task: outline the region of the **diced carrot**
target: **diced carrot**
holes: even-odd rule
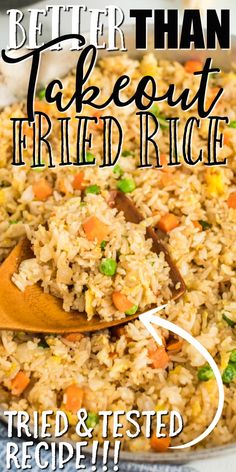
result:
[[[46,201],[49,196],[52,195],[53,191],[52,187],[51,186],[47,181],[46,179],[42,178],[33,184],[33,190],[35,197],[37,200]]]
[[[68,386],[66,390],[65,391],[65,398],[64,403],[65,405],[65,409],[75,414],[82,407],[83,397],[83,393],[84,395],[83,389],[76,385],[77,384],[73,384],[69,386]]]
[[[154,434],[153,434],[150,440],[150,442],[151,448],[158,452],[165,452],[168,448],[170,445],[170,437],[168,436],[159,438]]]
[[[174,338],[174,337],[167,342],[167,346],[166,347],[167,351],[180,351],[183,345],[183,340],[178,338]]]
[[[216,86],[218,87],[214,87],[210,88],[210,93],[213,95],[217,95],[218,91],[219,93],[220,87]]]
[[[84,337],[83,334],[79,333],[70,333],[68,334],[63,336],[62,338],[70,342],[75,342],[79,341]]]
[[[213,100],[217,95],[220,89],[219,87],[213,87],[209,89],[209,93],[208,96],[206,100],[206,107],[209,108]],[[217,108],[220,104],[219,100],[214,107]]]
[[[11,382],[12,394],[17,396],[21,395],[28,385],[29,385],[30,381],[29,377],[22,371],[19,371],[15,377]]]
[[[83,189],[85,186],[84,175],[84,171],[83,173],[82,171],[75,175],[72,185],[75,191],[76,190],[83,190]]]
[[[166,156],[165,154],[161,154],[160,157],[160,163],[163,167],[160,169],[162,172],[171,173],[174,171],[174,168],[167,165],[168,161]]]
[[[97,110],[94,110],[92,114],[92,116],[97,118],[98,120],[97,124],[92,122],[92,126],[96,129],[96,128],[100,130],[103,129],[103,122],[100,118],[101,114],[101,111]]]
[[[125,295],[120,292],[113,292],[112,297],[113,303],[117,309],[118,310],[124,313],[132,308],[134,304],[130,301],[128,299]]]
[[[166,233],[170,232],[172,230],[178,226],[179,226],[179,220],[176,215],[175,215],[171,213],[166,213],[168,214],[163,215],[157,223],[157,225],[156,226],[162,231]]]
[[[174,177],[172,173],[170,172],[162,172],[160,184],[164,187],[166,187],[168,185],[172,184],[174,180]]]
[[[191,73],[193,73],[197,71],[201,71],[203,66],[202,62],[195,60],[190,60],[186,62],[184,66],[186,72]]]
[[[152,362],[151,367],[156,368],[160,368],[165,369],[167,366],[169,362],[169,357],[164,347],[162,346],[158,347],[154,347],[153,349],[149,349],[148,352],[148,356],[149,358]]]
[[[50,104],[45,101],[37,100],[36,99],[34,105],[35,111],[37,111],[42,112],[46,114],[49,114],[50,108]]]
[[[160,163],[163,167],[167,165],[167,158],[165,154],[161,154],[160,157]]]
[[[193,220],[192,222],[195,228],[199,229],[199,231],[202,231],[202,226],[197,220]]]
[[[224,143],[224,144],[228,145],[230,144],[231,136],[231,131],[226,129],[226,130],[223,131]]]
[[[236,209],[236,191],[234,192],[232,192],[229,196],[227,202],[228,207],[231,208]]]
[[[108,233],[108,226],[105,224],[95,216],[92,216],[85,220],[82,225],[88,240],[91,241],[97,240],[98,243],[100,243],[104,240],[106,240]]]

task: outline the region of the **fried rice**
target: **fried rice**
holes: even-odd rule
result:
[[[49,291],[54,295],[63,299],[63,307],[66,311],[75,310],[86,313],[89,320],[96,314],[106,321],[125,317],[125,312],[120,311],[112,302],[112,296],[116,293],[121,293],[128,298],[131,304],[131,312],[139,308],[144,311],[153,304],[160,304],[170,296],[169,266],[165,260],[164,253],[158,255],[151,250],[152,244],[152,239],[145,240],[146,228],[144,224],[135,224],[126,221],[122,213],[117,214],[117,210],[110,208],[105,199],[100,195],[89,194],[83,198],[71,198],[61,206],[58,206],[47,222],[47,228],[41,225],[33,234],[31,228],[27,234],[28,238],[33,244],[33,250],[36,257],[22,262],[18,274],[14,274],[13,281],[21,290],[41,280],[44,290]],[[88,240],[86,236],[86,222],[94,221],[95,217],[95,222],[101,222],[104,239],[98,244],[97,238]],[[98,220],[95,215],[100,215]]]
[[[148,241],[144,242],[144,228],[149,225],[157,225],[163,215],[170,213],[178,217],[178,225],[167,234],[166,244],[187,286],[186,294],[178,302],[170,301],[163,315],[195,336],[210,352],[223,374],[229,364],[231,352],[236,349],[235,325],[236,321],[236,279],[235,272],[236,250],[236,211],[227,204],[228,198],[236,188],[235,171],[236,129],[221,125],[226,141],[218,156],[228,159],[228,165],[210,169],[200,165],[190,168],[183,163],[172,172],[165,169],[138,169],[138,130],[134,106],[119,110],[111,107],[108,111],[120,121],[125,130],[123,155],[119,161],[119,170],[94,167],[83,167],[85,187],[96,185],[101,189],[101,195],[87,195],[85,205],[81,207],[81,190],[73,188],[73,181],[79,170],[71,167],[47,169],[37,172],[29,167],[15,168],[11,165],[12,139],[11,116],[26,116],[26,105],[22,102],[7,108],[1,112],[0,197],[0,260],[4,260],[20,238],[27,234],[33,244],[35,258],[26,264],[14,279],[22,289],[26,285],[40,280],[44,288],[62,298],[66,310],[73,308],[83,310],[87,302],[83,287],[93,291],[89,317],[97,310],[101,317],[122,316],[121,312],[115,311],[110,300],[111,290],[127,290],[133,303],[143,308],[154,302],[159,302],[169,283],[168,269],[162,256],[153,256]],[[217,387],[214,378],[200,380],[198,373],[205,364],[203,357],[185,341],[178,350],[169,351],[169,361],[167,366],[159,368],[152,360],[153,341],[140,321],[136,320],[125,325],[122,329],[110,330],[75,337],[7,332],[1,332],[0,357],[0,407],[26,411],[66,408],[65,394],[69,386],[76,384],[83,390],[83,406],[93,414],[101,410],[164,410],[177,409],[183,416],[185,426],[181,435],[173,440],[173,444],[186,442],[194,438],[206,428],[214,416],[218,402]],[[181,63],[158,60],[152,55],[146,55],[140,62],[123,55],[102,59],[94,70],[91,83],[98,83],[106,97],[119,74],[126,73],[132,77],[131,91],[142,75],[148,74],[157,77],[160,93],[174,77],[178,91],[184,86],[197,90],[199,79],[188,73]],[[75,222],[75,231],[78,236],[80,221],[75,219],[76,214],[86,218],[95,211],[105,223],[114,219],[114,235],[105,247],[105,257],[116,257],[119,250],[120,272],[112,279],[100,273],[97,267],[104,255],[98,245],[90,243],[84,249],[85,258],[81,256],[75,239],[70,246],[72,267],[68,266],[69,256],[64,254],[71,236],[71,222]],[[144,216],[143,226],[130,229],[120,216],[105,206],[107,192],[116,187],[121,178],[131,179],[136,184],[128,195]],[[220,421],[212,433],[200,446],[225,444],[235,440],[236,415],[236,378],[225,384],[225,407]],[[225,92],[217,106],[217,114],[236,120],[236,81],[234,72],[223,73],[210,79],[210,88],[224,86]],[[132,451],[151,451],[151,441],[142,435],[134,440],[124,437],[122,448]],[[202,120],[202,126],[195,132],[193,154],[197,158],[200,147],[207,149],[207,120]],[[170,110],[165,103],[160,103],[160,111],[163,117],[178,113],[181,119],[178,131],[182,137],[184,124],[190,115],[197,114],[195,109],[183,113],[180,109]],[[24,372],[30,381],[23,393],[14,393],[12,383],[19,372]],[[93,155],[99,160],[102,154],[101,129],[94,126]],[[43,179],[52,189],[45,201],[37,199],[34,188]],[[158,136],[160,151],[164,156],[168,151],[168,131],[162,127]],[[74,72],[63,81],[69,97],[74,83]],[[75,414],[67,410],[70,420],[70,438],[75,439]],[[55,148],[59,146],[57,134],[59,124],[55,122],[51,140]],[[75,155],[76,122],[71,130],[71,153]],[[96,423],[93,438],[101,440],[101,424]],[[58,249],[57,256],[63,260],[60,274],[58,262],[49,252]],[[122,247],[122,238],[133,247],[133,253]],[[142,263],[145,274],[144,280],[148,285],[144,294],[142,282]],[[168,345],[168,332],[159,330]],[[90,115],[92,110],[85,106],[83,113]],[[64,262],[71,271],[63,274]],[[132,285],[131,276],[135,276],[139,283]],[[52,105],[50,115],[58,116]],[[31,148],[24,152],[30,160]],[[81,264],[86,264],[86,280]],[[79,238],[83,244],[85,240],[82,232]]]

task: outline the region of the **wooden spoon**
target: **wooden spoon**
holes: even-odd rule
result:
[[[30,243],[27,239],[23,239],[17,245],[0,267],[0,329],[18,331],[45,333],[55,333],[60,334],[74,332],[83,332],[96,331],[118,325],[137,318],[139,314],[132,315],[122,319],[107,322],[102,320],[97,316],[88,321],[86,313],[82,313],[75,311],[65,312],[62,307],[62,301],[50,294],[44,293],[41,287],[37,284],[27,287],[24,292],[20,291],[12,282],[12,275],[17,272],[22,261],[33,257]],[[177,268],[173,262],[167,250],[157,237],[154,230],[149,227],[146,233],[147,238],[151,238],[153,242],[152,250],[158,254],[164,252],[166,260],[170,267],[170,277],[172,281],[172,299],[177,300],[185,291],[185,284]],[[123,211],[126,220],[134,223],[138,223],[144,218],[129,199],[122,192],[112,192],[113,201],[111,202],[119,211]]]

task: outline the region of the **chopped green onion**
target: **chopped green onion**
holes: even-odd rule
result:
[[[46,90],[47,89],[44,88],[40,89],[37,93],[37,97],[41,100],[43,100],[45,97]]]
[[[95,184],[93,185],[88,186],[85,190],[85,191],[86,196],[88,194],[100,194],[101,191],[100,186],[99,186]]]
[[[229,363],[227,367],[225,369],[222,375],[222,379],[223,383],[228,384],[233,380],[236,374],[236,369],[234,364]]]
[[[100,272],[105,275],[109,276],[113,276],[116,272],[117,267],[117,263],[114,259],[110,258],[107,258],[102,261],[99,267]]]
[[[123,175],[123,171],[120,165],[118,164],[116,165],[115,165],[113,169],[113,173],[119,176],[119,177]]]
[[[222,317],[227,323],[230,327],[235,327],[236,323],[236,322],[235,322],[229,318],[228,318],[223,312]]]
[[[163,129],[168,127],[169,126],[168,123],[165,118],[161,113],[159,107],[155,104],[151,107],[150,111],[157,119],[158,117],[159,124],[160,122],[160,127]]]
[[[158,106],[159,105],[154,104],[150,109],[149,111],[157,117],[159,114],[160,116],[160,110]]]
[[[17,220],[9,220],[9,224],[12,225],[17,224],[20,222]]]
[[[204,367],[199,368],[198,373],[198,379],[202,381],[207,381],[214,377],[214,373],[210,366],[208,365],[202,366]]]
[[[211,73],[210,78],[215,79],[219,77],[220,73],[218,72],[213,72],[215,73]]]
[[[204,231],[211,228],[212,226],[213,225],[208,222],[203,220],[199,220],[198,222],[199,222],[202,227],[202,228]]]
[[[38,347],[41,347],[45,349],[45,348],[49,348],[49,346],[47,342],[43,337],[38,343]]]
[[[236,119],[235,121],[231,121],[229,125],[227,125],[231,128],[234,128],[235,130],[236,126]]]
[[[33,171],[38,172],[43,172],[41,171],[45,170],[45,163],[42,159],[41,166],[39,167],[31,167]]]
[[[168,127],[169,126],[168,123],[165,118],[159,116],[158,118],[161,129],[164,129]]]
[[[88,152],[86,154],[86,162],[89,163],[94,163],[95,161],[95,157],[92,153]]]
[[[32,169],[36,172],[41,172],[45,170],[45,167],[36,167],[38,168],[34,168]]]
[[[104,251],[106,246],[108,242],[104,240],[103,240],[100,245],[101,250]]]
[[[138,306],[137,305],[133,305],[130,309],[125,312],[126,315],[132,315],[136,313],[138,309]]]
[[[230,362],[235,363],[236,363],[236,350],[233,350],[230,355]]]
[[[134,191],[136,187],[135,182],[131,179],[122,179],[118,181],[117,188],[123,192],[124,193],[130,193]]]
[[[96,413],[92,412],[88,412],[88,416],[85,422],[88,429],[89,428],[94,428],[99,422],[99,415]]]
[[[124,157],[133,156],[134,154],[134,152],[133,151],[125,150],[122,152],[122,157]]]

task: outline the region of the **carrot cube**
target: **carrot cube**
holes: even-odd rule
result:
[[[156,368],[160,368],[165,369],[167,366],[169,362],[169,357],[164,347],[162,346],[158,347],[154,347],[154,348],[149,350],[148,352],[148,356],[151,361],[152,359],[152,362],[151,367]]]
[[[30,380],[26,374],[22,371],[19,371],[15,377],[11,382],[12,394],[18,396],[22,394],[23,392],[27,387],[30,382]]]
[[[179,219],[175,215],[171,213],[166,213],[168,214],[163,215],[157,223],[157,227],[162,231],[166,233],[170,232],[170,231],[179,226]]]
[[[234,192],[232,192],[229,196],[227,202],[228,207],[231,208],[236,209],[236,191]]]
[[[76,385],[77,384],[73,384],[69,386],[68,386],[66,390],[65,391],[65,409],[71,412],[72,413],[76,414],[78,410],[82,407],[83,396],[84,394],[83,389]]]
[[[201,71],[203,66],[202,62],[200,61],[194,60],[190,60],[186,62],[184,66],[186,72],[191,73],[193,73],[197,71]]]
[[[85,186],[84,175],[84,171],[83,173],[82,171],[75,175],[72,185],[75,191],[76,190],[83,190],[83,189]]]
[[[43,178],[33,184],[33,191],[36,199],[41,201],[45,201],[49,198],[48,197],[52,195],[53,191],[52,187],[51,186],[47,181],[47,180]]]
[[[85,233],[88,240],[91,241],[97,240],[98,243],[100,243],[104,240],[105,240],[108,234],[108,226],[105,224],[95,216],[91,216],[85,221],[84,221],[82,225]]]

